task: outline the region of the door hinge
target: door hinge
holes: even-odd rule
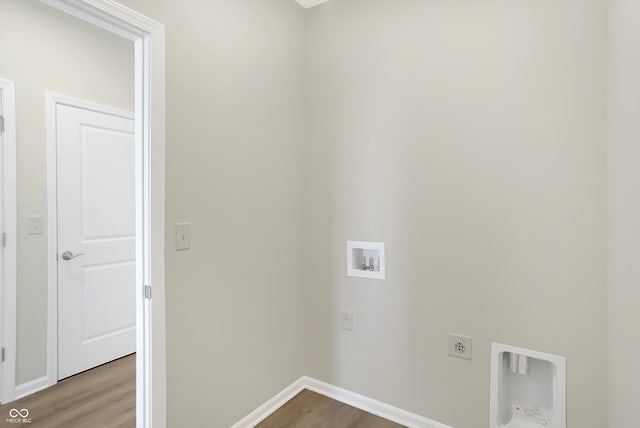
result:
[[[3,232],[1,238],[1,243],[3,248],[6,247],[7,237],[6,238],[6,233]]]
[[[152,290],[151,286],[145,285],[144,288],[144,294],[146,299],[151,299],[152,297]]]
[[[5,360],[5,349],[3,346],[1,353],[1,362],[4,362]]]
[[[0,115],[0,133],[4,133],[5,131],[5,120],[4,116]]]

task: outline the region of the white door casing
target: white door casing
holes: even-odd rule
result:
[[[85,108],[59,104],[56,108],[58,285],[58,380],[135,352],[135,237],[134,128],[133,113],[109,109]]]
[[[14,82],[0,79],[0,112],[3,127],[0,131],[0,235],[1,244],[0,268],[0,343],[2,358],[0,365],[0,403],[11,402],[15,397],[16,320],[16,302],[17,238],[16,159],[15,88]]]
[[[134,42],[135,50],[135,131],[136,238],[136,427],[141,428],[166,428],[166,368],[164,238],[165,228],[165,82],[164,25],[112,0],[40,0],[41,2]],[[57,306],[50,296],[48,308],[48,350],[56,340],[57,330],[52,327],[57,319]],[[51,117],[52,106],[59,101],[55,96],[49,95],[47,106],[47,123],[48,159],[52,158],[50,142],[55,139]],[[53,284],[57,284],[57,275],[50,274],[58,267],[55,257],[56,247],[49,245],[49,296],[56,294]],[[48,352],[47,377],[49,386],[57,381],[50,375],[57,370],[56,354]],[[55,179],[54,171],[47,171],[48,183]],[[145,297],[146,286],[153,291],[152,298]],[[56,194],[48,184],[48,195],[52,197]],[[48,225],[56,224],[49,212]]]
[[[4,138],[4,128],[5,128],[3,111],[4,97],[5,87],[0,85],[0,234],[4,232],[4,158],[3,154]],[[4,275],[5,270],[4,263],[4,246],[0,244],[0,301],[2,304],[0,308],[0,352],[5,353],[4,311],[5,296]],[[1,356],[0,363],[0,403],[5,403],[4,392],[4,384],[6,368],[4,362],[4,355]]]

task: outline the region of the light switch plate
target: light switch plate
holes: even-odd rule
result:
[[[43,230],[43,218],[40,216],[29,216],[27,219],[27,233],[30,235],[42,234]]]
[[[181,251],[188,250],[191,248],[190,223],[175,223],[175,247],[176,251]]]
[[[341,327],[343,330],[352,331],[353,329],[353,312],[350,311],[346,311],[341,313]]]
[[[460,335],[449,333],[448,340],[448,355],[454,357],[472,360],[472,338],[467,336]]]

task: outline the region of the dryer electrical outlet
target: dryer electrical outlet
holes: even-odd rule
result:
[[[451,356],[471,360],[472,358],[472,338],[467,336],[460,335],[449,333],[448,340],[448,355]]]

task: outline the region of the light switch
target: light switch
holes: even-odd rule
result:
[[[190,223],[175,223],[175,243],[176,251],[190,250]]]
[[[29,216],[27,219],[27,233],[31,235],[42,234],[43,230],[43,218],[39,216]]]

